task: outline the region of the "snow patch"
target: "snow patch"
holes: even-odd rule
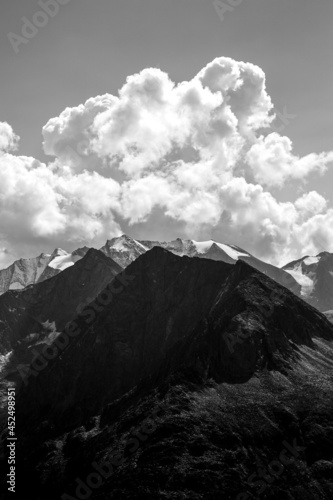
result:
[[[238,260],[239,257],[245,256],[249,256],[249,254],[238,251],[228,245],[220,244],[221,243],[216,243],[220,248],[226,252],[228,256],[236,260]]]
[[[22,283],[16,282],[12,282],[14,283],[11,283],[8,289],[9,290],[21,290],[25,288],[26,287],[21,284]]]
[[[214,244],[215,244],[222,250],[231,258],[234,260],[238,260],[239,257],[244,256],[249,256],[249,254],[245,253],[243,253],[228,245],[218,243],[212,240],[210,240],[202,242],[198,242],[193,240],[193,243],[196,248],[197,252],[201,254],[206,253],[207,253],[212,246]]]
[[[73,264],[82,258],[82,257],[78,255],[66,254],[64,255],[60,255],[54,258],[48,265],[52,268],[57,270],[62,271],[73,265],[75,265]]]
[[[303,261],[305,265],[310,265],[318,263],[320,259],[319,258],[314,256],[310,256],[310,257],[305,258]]]
[[[146,251],[149,249],[136,240],[129,238],[128,237],[123,235],[124,236],[118,237],[120,238],[115,238],[108,242],[110,248],[111,248],[118,251],[127,251],[133,247],[135,245],[139,246],[142,250]]]
[[[292,275],[297,282],[301,285],[301,295],[305,297],[307,297],[312,293],[314,286],[314,280],[312,279],[307,275],[302,273],[302,264],[300,263],[293,269],[286,269],[286,273],[287,272]]]
[[[215,242],[211,240],[202,242],[198,242],[193,240],[193,243],[196,248],[197,252],[201,254],[206,253],[211,247],[214,243]]]

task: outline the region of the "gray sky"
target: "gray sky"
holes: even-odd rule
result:
[[[210,0],[70,0],[68,4],[60,6],[59,13],[48,21],[28,43],[19,45],[19,54],[15,52],[8,38],[8,33],[21,34],[23,16],[31,20],[40,7],[36,0],[8,0],[1,3],[0,22],[1,85],[0,104],[0,121],[9,123],[20,137],[20,145],[17,154],[33,156],[42,161],[51,161],[43,154],[41,130],[50,118],[59,116],[66,107],[75,107],[92,97],[106,93],[116,95],[128,76],[150,67],[160,68],[176,83],[190,80],[214,58],[224,56],[258,65],[266,74],[267,91],[277,111],[285,109],[294,116],[282,131],[293,141],[294,154],[301,155],[333,150],[332,139],[333,102],[331,93],[333,72],[332,55],[333,0],[244,0],[221,20]],[[316,190],[332,204],[333,198],[333,171],[332,164],[325,176],[309,175],[305,191]],[[124,220],[121,227],[136,236],[161,237],[153,214],[149,228],[141,223],[130,228]],[[299,196],[294,185],[286,182],[282,189],[269,189],[280,201],[293,201]],[[173,233],[182,229],[182,223],[170,229],[165,221],[166,237],[179,236]],[[35,244],[26,247],[25,253],[49,241],[44,237]],[[10,247],[11,243],[6,236],[3,247]],[[76,242],[70,242],[66,248],[77,246]],[[246,246],[247,240],[237,242]],[[57,240],[50,239],[50,246]]]

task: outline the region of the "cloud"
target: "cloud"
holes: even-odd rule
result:
[[[312,191],[305,194],[301,197],[296,200],[294,205],[297,210],[298,214],[298,219],[301,221],[308,220],[309,218],[326,211],[328,204],[324,197],[315,191]]]
[[[13,151],[17,148],[19,140],[19,136],[15,135],[12,128],[8,123],[4,122],[0,122],[0,155],[1,153],[2,152]]]
[[[333,161],[333,152],[318,154],[310,154],[301,158],[292,154],[292,142],[288,137],[280,135],[276,133],[271,133],[265,137],[260,136],[246,154],[246,161],[253,172],[254,179],[261,184],[269,187],[276,186],[282,187],[288,179],[306,179],[310,173],[315,173],[324,174],[327,168],[328,163]]]
[[[302,250],[302,255],[313,255],[320,252],[332,250],[333,234],[333,209],[331,208],[324,213],[319,213],[311,217],[302,224],[295,227],[294,238],[297,242],[298,248]]]
[[[47,241],[82,242],[93,245],[105,238],[119,234],[125,226],[135,233],[138,227],[164,227],[175,231],[184,226],[184,236],[197,239],[210,237],[242,246],[256,255],[276,263],[299,255],[307,249],[320,250],[317,240],[325,221],[330,221],[331,211],[326,200],[318,193],[311,191],[295,201],[282,202],[270,191],[273,187],[282,190],[286,184],[303,182],[312,174],[324,175],[333,157],[333,152],[300,156],[294,154],[292,141],[273,130],[272,124],[274,120],[273,104],[266,90],[265,75],[261,68],[252,64],[221,57],[211,62],[191,80],[175,84],[166,73],[152,67],[128,77],[117,97],[110,94],[89,98],[84,104],[66,109],[57,117],[50,119],[43,128],[44,152],[51,157],[47,165],[31,158],[13,155],[8,152],[18,141],[9,124],[0,125],[0,142],[3,152],[0,158],[0,207],[4,214],[0,226],[0,233],[16,252],[24,241],[43,243]],[[325,238],[326,247],[333,249],[333,234]]]
[[[6,239],[13,247],[18,257],[23,245],[35,242],[44,243],[51,240],[57,246],[58,241],[69,243],[73,241],[78,242],[92,241],[97,237],[105,238],[111,233],[120,233],[120,227],[114,220],[112,210],[117,208],[117,201],[119,194],[119,185],[112,179],[106,179],[95,173],[89,173],[73,174],[67,167],[57,168],[48,166],[30,157],[16,156],[9,154],[2,154],[0,158],[0,232],[2,239]]]

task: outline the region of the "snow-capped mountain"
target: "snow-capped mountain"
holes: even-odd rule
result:
[[[330,311],[333,309],[333,254],[328,252],[322,252],[315,256],[306,256],[287,264],[282,268],[294,277],[301,287],[301,297],[316,308],[323,312]]]
[[[132,262],[137,259],[140,255],[144,254],[149,248],[145,246],[140,242],[123,234],[122,236],[113,238],[111,240],[107,240],[106,244],[100,249],[105,255],[112,259],[124,268],[128,266]]]
[[[41,282],[56,275],[82,258],[87,252],[89,248],[85,247],[69,253],[59,248],[55,249],[52,254],[47,254],[43,253],[36,258],[26,259],[19,259],[6,269],[0,270],[0,295],[9,290],[20,290],[31,284]]]
[[[234,264],[241,259],[299,295],[301,290],[301,284],[291,275],[284,270],[262,261],[236,245],[224,244],[211,240],[198,242],[194,240],[178,238],[172,241],[165,242],[145,240],[139,241],[124,234],[106,241],[108,242],[99,250],[124,268],[130,264],[141,255],[156,246],[170,251],[176,255],[209,259]],[[30,284],[40,282],[57,274],[81,259],[88,252],[88,247],[85,247],[69,253],[59,248],[54,251],[52,255],[44,254],[34,259],[21,259],[8,268],[0,272],[0,294],[8,290],[21,289]]]
[[[177,238],[177,239],[169,242],[165,242],[145,240],[138,241],[125,235],[108,240],[105,246],[101,248],[101,251],[114,260],[124,268],[142,254],[156,246],[161,247],[179,256],[195,257],[209,259],[234,264],[240,259],[246,262],[270,277],[279,283],[293,290],[295,294],[300,294],[300,286],[297,281],[289,276],[285,271],[267,263],[263,262],[237,246],[228,244],[224,244],[211,240],[199,242],[194,240]]]
[[[330,311],[325,311],[324,313],[329,320],[330,321],[333,323],[333,310],[328,310]]]

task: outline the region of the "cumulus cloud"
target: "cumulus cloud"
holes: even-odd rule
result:
[[[13,131],[12,127],[6,122],[0,122],[0,155],[2,153],[1,152],[5,152],[17,149],[19,138]]]
[[[0,156],[0,235],[8,241],[15,248],[17,256],[27,242],[41,241],[45,243],[48,239],[57,243],[57,239],[69,243],[73,241],[81,242],[90,241],[100,236],[104,238],[111,233],[120,233],[120,226],[115,222],[112,212],[117,206],[117,200],[119,196],[119,185],[112,179],[106,179],[94,173],[89,174],[85,172],[75,175],[67,168],[52,168],[30,157],[16,156],[7,153]]]
[[[306,193],[295,201],[295,207],[298,213],[298,219],[301,221],[307,220],[311,217],[315,215],[320,214],[325,211],[326,211],[328,203],[325,198],[315,191],[310,191],[312,192]]]
[[[57,117],[50,119],[43,129],[44,152],[52,157],[48,166],[31,158],[15,156],[8,152],[18,141],[9,124],[0,125],[0,207],[4,212],[0,227],[0,234],[9,241],[18,241],[26,237],[68,241],[84,241],[91,245],[98,239],[119,234],[124,226],[148,225],[159,217],[161,227],[174,224],[175,231],[183,224],[185,236],[197,239],[209,237],[237,244],[258,256],[276,262],[296,257],[310,247],[315,251],[321,248],[316,242],[326,221],[330,221],[331,211],[326,200],[320,194],[313,191],[292,202],[281,202],[269,190],[284,187],[286,183],[305,181],[310,174],[324,174],[333,158],[333,152],[300,156],[294,154],[292,141],[273,130],[272,123],[274,119],[273,104],[266,90],[265,75],[261,68],[252,64],[221,57],[211,62],[191,80],[175,84],[161,69],[149,68],[128,77],[117,97],[109,94],[88,99],[84,104],[66,109]],[[333,234],[325,237],[327,248],[333,249]],[[13,225],[14,213],[19,216],[19,221]]]
[[[257,140],[249,150],[246,155],[246,160],[253,173],[254,179],[261,184],[267,186],[283,186],[288,179],[306,179],[309,174],[315,172],[321,174],[325,173],[328,163],[333,161],[333,152],[318,154],[310,154],[300,158],[292,153],[292,142],[288,137],[280,135],[276,133],[271,133],[265,137],[261,136]]]

